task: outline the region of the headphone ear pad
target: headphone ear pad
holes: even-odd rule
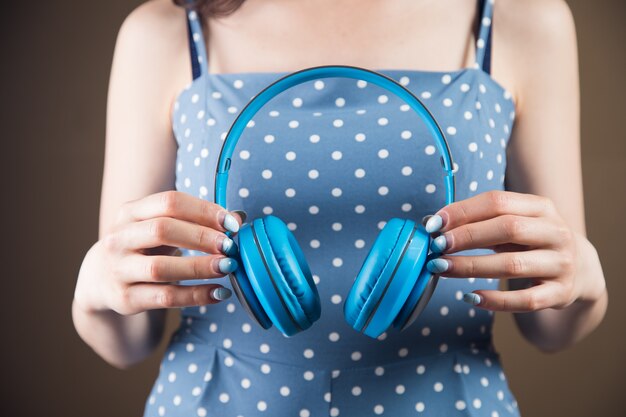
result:
[[[374,338],[383,333],[392,323],[404,304],[422,268],[428,248],[428,235],[417,227],[414,221],[395,218],[388,221],[374,243],[359,272],[344,305],[344,313],[346,320],[354,329]]]

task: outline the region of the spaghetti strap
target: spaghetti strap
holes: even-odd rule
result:
[[[193,10],[187,10],[186,13],[189,45],[193,78],[194,80],[208,72],[208,62],[201,23],[198,13]]]
[[[491,67],[491,38],[493,14],[493,8],[494,0],[478,0],[480,21],[478,23],[478,36],[476,42],[476,60],[474,66],[481,69],[489,74]]]

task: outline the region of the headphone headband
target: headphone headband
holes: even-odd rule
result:
[[[220,151],[216,171],[214,187],[214,201],[219,205],[226,207],[226,191],[232,154],[240,137],[248,123],[267,102],[285,90],[308,81],[329,77],[350,78],[370,82],[396,95],[405,101],[420,117],[424,121],[434,138],[441,157],[441,161],[445,174],[444,180],[446,191],[446,205],[451,204],[455,199],[455,187],[453,165],[448,144],[442,130],[430,112],[418,98],[402,85],[386,75],[370,70],[354,66],[338,65],[327,65],[304,69],[287,75],[275,81],[261,91],[244,107],[230,127]]]

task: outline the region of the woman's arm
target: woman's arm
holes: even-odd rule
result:
[[[171,101],[175,91],[187,82],[179,79],[182,65],[191,74],[189,59],[183,53],[187,51],[184,12],[166,0],[146,2],[133,11],[124,21],[119,31],[112,64],[108,96],[106,130],[106,146],[100,208],[99,241],[89,249],[81,266],[78,282],[87,281],[83,277],[101,274],[104,270],[101,239],[113,230],[118,210],[122,204],[157,192],[174,188],[176,144],[170,126]],[[107,361],[119,367],[125,367],[146,357],[161,340],[166,310],[151,310],[133,315],[123,316],[111,310],[95,310],[75,296],[72,310],[75,327],[80,337]],[[77,287],[77,295],[96,289]]]
[[[570,11],[562,0],[530,0],[522,2],[502,0],[494,12],[496,32],[494,74],[507,74],[516,104],[517,116],[507,151],[506,191],[490,191],[451,204],[441,209],[426,222],[426,229],[431,233],[441,232],[430,247],[444,255],[428,262],[427,266],[433,272],[454,278],[479,277],[492,277],[506,280],[511,291],[477,290],[464,296],[465,301],[484,309],[513,312],[519,328],[528,341],[545,351],[557,351],[577,342],[597,327],[606,312],[607,293],[602,269],[595,248],[586,238],[580,155],[578,66],[574,25]],[[491,248],[496,254],[477,256],[445,256],[473,248]]]
[[[606,311],[608,299],[603,273],[595,247],[586,239],[580,148],[580,116],[578,63],[576,33],[572,15],[564,0],[534,1],[506,3],[512,7],[497,9],[499,24],[518,29],[508,33],[516,46],[518,62],[511,63],[513,68],[517,68],[517,115],[507,153],[506,189],[550,198],[574,235],[576,256],[575,281],[581,285],[581,297],[572,304],[562,309],[547,309],[526,313],[515,313],[515,319],[521,331],[527,339],[545,351],[557,351],[579,341],[599,324]],[[527,286],[525,280],[508,280],[510,289]]]

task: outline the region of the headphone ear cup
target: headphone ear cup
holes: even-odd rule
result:
[[[428,248],[428,234],[420,230],[414,221],[395,218],[388,221],[374,243],[359,272],[344,305],[344,313],[346,320],[354,329],[374,338],[383,333],[392,323],[406,301],[423,266]]]
[[[437,254],[430,253],[427,256],[419,276],[408,298],[393,323],[393,327],[402,331],[411,325],[417,318],[429,302],[438,282],[439,276],[431,273],[425,265],[428,261],[437,257]]]
[[[295,238],[284,223],[274,215],[259,219],[255,219],[248,228],[240,230],[240,251],[243,265],[251,286],[269,320],[286,336],[290,336],[311,326],[320,316],[321,309],[317,290],[307,263]]]

